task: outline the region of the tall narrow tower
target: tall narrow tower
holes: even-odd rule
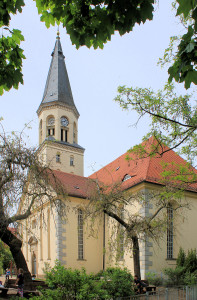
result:
[[[75,174],[78,175],[83,176],[83,165],[84,148],[78,145],[78,123],[79,113],[74,102],[70,85],[63,54],[59,34],[58,32],[54,49],[52,53],[52,58],[47,78],[46,84],[42,101],[37,111],[39,119],[39,133],[40,155],[41,159],[53,169]]]

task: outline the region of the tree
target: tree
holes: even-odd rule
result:
[[[106,42],[111,40],[111,36],[117,31],[121,35],[132,31],[136,24],[140,24],[153,19],[154,3],[158,0],[85,0],[81,1],[75,0],[35,0],[38,10],[38,12],[41,16],[41,21],[45,22],[47,27],[61,23],[68,33],[73,44],[78,48],[84,45],[88,47],[102,48]],[[0,40],[0,95],[2,95],[4,90],[8,91],[11,87],[18,88],[19,83],[23,83],[22,72],[22,61],[24,58],[23,51],[20,47],[20,43],[24,38],[19,30],[15,29],[9,29],[10,18],[17,13],[22,13],[22,9],[25,4],[23,0],[4,0],[0,5],[0,26],[4,32]],[[170,80],[174,79],[179,82],[185,81],[186,87],[190,86],[191,82],[197,83],[197,79],[195,67],[196,63],[196,47],[197,9],[196,0],[189,1],[177,0],[174,5],[178,16],[190,17],[192,21],[186,28],[186,33],[180,39],[178,46],[178,51],[175,59],[173,65],[169,68]]]
[[[133,152],[138,152],[138,155],[142,156],[153,155],[157,154],[162,155],[167,151],[176,149],[179,150],[180,154],[184,155],[189,162],[195,164],[197,144],[197,117],[195,101],[193,101],[192,96],[188,94],[184,95],[177,95],[173,84],[166,84],[163,90],[160,90],[156,93],[148,88],[127,88],[124,86],[118,88],[119,95],[115,99],[123,109],[131,109],[136,111],[139,117],[137,123],[143,117],[147,115],[150,117],[150,129],[147,135],[145,135],[144,140],[151,136],[154,136],[157,143],[153,145],[152,149],[147,153],[142,145],[133,148]],[[196,175],[196,171],[188,163],[188,167],[185,166],[185,171],[181,170],[179,175],[184,175],[183,181],[194,182],[197,180]],[[168,146],[169,148],[163,148],[163,144]]]
[[[87,218],[91,218],[93,232],[95,231],[94,226],[94,220],[103,213],[109,216],[114,222],[113,224],[116,235],[111,237],[112,244],[114,240],[117,251],[117,244],[119,241],[118,236],[119,226],[121,225],[124,230],[124,240],[125,246],[128,242],[132,247],[132,252],[134,269],[134,273],[140,277],[140,265],[139,240],[145,240],[148,238],[158,241],[166,231],[166,218],[167,208],[171,207],[171,203],[174,203],[172,207],[175,213],[179,209],[188,205],[180,201],[181,197],[182,191],[171,184],[167,182],[156,191],[151,190],[151,188],[137,193],[128,192],[123,190],[120,183],[115,183],[109,186],[105,186],[100,182],[98,182],[97,190],[91,195],[89,204],[84,208]],[[140,211],[136,211],[136,205],[138,205],[142,208],[146,208],[150,205],[153,205],[154,209],[154,213],[147,215],[143,215]]]
[[[5,134],[1,126],[0,139],[0,238],[9,248],[11,252],[17,268],[23,268],[26,274],[25,279],[30,282],[31,278],[25,259],[21,250],[22,242],[20,238],[12,233],[8,228],[9,225],[27,218],[31,215],[32,209],[36,206],[42,209],[43,201],[50,201],[50,205],[56,205],[55,198],[51,185],[52,184],[56,192],[62,195],[66,195],[60,183],[56,179],[51,170],[47,167],[42,165],[39,159],[37,149],[32,148],[28,148],[22,138],[23,134],[22,133],[18,135],[13,132],[10,136]],[[22,205],[19,214],[19,204]],[[44,196],[46,200],[42,200]]]
[[[10,265],[12,261],[13,263],[13,258],[11,253],[8,247],[1,241],[0,242],[0,263],[2,266],[4,271],[5,270],[7,269],[5,268],[10,268]]]

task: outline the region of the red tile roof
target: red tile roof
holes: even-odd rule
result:
[[[57,180],[57,183],[60,182],[65,189],[65,191],[68,195],[76,197],[85,198],[87,198],[95,188],[95,184],[93,180],[89,178],[67,173],[60,171],[54,170],[53,173]]]
[[[110,185],[114,183],[121,182],[123,189],[127,189],[132,187],[142,182],[146,182],[158,184],[161,184],[163,165],[165,163],[169,164],[167,168],[176,168],[176,165],[186,165],[186,161],[173,151],[168,148],[169,147],[163,145],[161,149],[170,151],[165,152],[162,156],[158,154],[152,157],[148,157],[140,159],[133,153],[129,153],[127,152],[119,157],[118,158],[90,176],[88,178],[72,174],[67,173],[60,171],[53,171],[56,177],[60,182],[65,189],[68,195],[83,198],[87,198],[96,187],[95,180],[96,179],[106,185]],[[142,145],[145,145],[145,149],[150,149],[154,142],[153,138],[151,138],[147,141],[142,143]],[[187,186],[187,190],[193,191],[197,192],[197,183]],[[127,175],[128,179],[124,181],[124,177]],[[131,159],[129,160],[125,159],[129,156]],[[196,169],[192,168],[197,173]]]
[[[168,169],[173,168],[175,169],[177,165],[187,165],[186,161],[173,151],[168,148],[168,147],[163,145],[162,149],[166,151],[163,155],[157,154],[151,157],[149,155],[145,158],[138,158],[136,154],[127,152],[118,158],[101,169],[90,176],[93,179],[97,179],[107,185],[117,182],[122,182],[123,189],[127,189],[133,186],[142,182],[147,182],[161,184],[163,168],[163,164],[168,164]],[[145,150],[149,150],[152,145],[153,145],[154,141],[153,137],[146,141],[141,144],[145,146]],[[193,184],[186,187],[189,190],[197,191],[197,184]],[[193,171],[197,174],[197,170],[191,167]],[[129,179],[124,181],[126,174]],[[129,156],[130,160],[125,159]]]

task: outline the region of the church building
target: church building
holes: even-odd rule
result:
[[[136,160],[135,154],[131,154],[131,160],[126,159],[128,153],[124,154],[100,170],[88,177],[84,177],[84,148],[78,144],[78,125],[79,113],[74,102],[59,35],[56,39],[43,97],[37,112],[39,120],[39,156],[43,164],[49,165],[56,177],[66,189],[69,208],[64,219],[58,212],[57,207],[51,207],[49,203],[45,202],[41,211],[38,207],[34,208],[30,217],[19,224],[20,233],[23,240],[22,250],[25,256],[30,272],[38,277],[43,277],[43,269],[47,264],[53,267],[57,259],[66,267],[76,269],[86,268],[87,272],[95,273],[112,266],[127,267],[133,275],[133,264],[131,248],[127,249],[123,239],[119,241],[122,251],[121,255],[116,260],[116,250],[110,246],[111,232],[111,218],[103,213],[95,221],[95,235],[90,234],[90,220],[84,218],[83,206],[87,205],[93,182],[109,185],[120,181],[123,190],[127,193],[137,193],[138,191],[157,190],[161,187],[161,175],[163,163],[171,163],[182,164],[186,162],[172,150],[165,153],[160,157],[149,157]],[[191,237],[196,237],[197,185],[192,185],[184,192],[184,200],[190,204],[190,208],[178,216],[178,226],[173,230],[173,210],[168,212],[171,224],[160,243],[154,241],[148,238],[140,242],[140,258],[142,279],[145,275],[149,271],[161,272],[164,267],[171,267],[175,265],[180,245],[185,250],[197,248],[197,240]],[[152,213],[154,208],[150,205],[144,209],[132,206],[128,208],[132,213],[139,209],[141,214],[148,215]],[[154,140],[150,139],[146,144],[150,145]],[[19,211],[23,208],[21,203]]]

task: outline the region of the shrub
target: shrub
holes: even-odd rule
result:
[[[170,268],[166,268],[163,270],[164,274],[168,277],[166,281],[165,279],[165,284],[168,286],[180,285],[184,284],[184,276],[185,268],[183,267],[177,267],[174,269]]]
[[[184,284],[186,285],[190,285],[188,286],[192,285],[196,285],[197,281],[197,269],[195,272],[191,273],[189,273],[187,272],[184,277]]]
[[[146,274],[146,278],[148,281],[148,283],[153,285],[158,286],[162,285],[163,280],[161,280],[163,279],[154,272],[147,272]]]
[[[103,284],[103,288],[107,290],[108,294],[114,299],[118,297],[126,297],[130,296],[134,294],[133,281],[133,277],[129,271],[125,268],[124,269],[118,268],[108,268],[107,270],[103,272],[99,272],[99,273],[103,278],[102,280]]]
[[[192,273],[196,270],[197,270],[197,260],[196,249],[192,250],[194,249],[192,249],[188,251],[188,254],[185,260],[185,261],[184,265],[187,272]]]
[[[182,247],[180,247],[177,259],[176,264],[178,267],[183,267],[185,263],[186,255]]]

